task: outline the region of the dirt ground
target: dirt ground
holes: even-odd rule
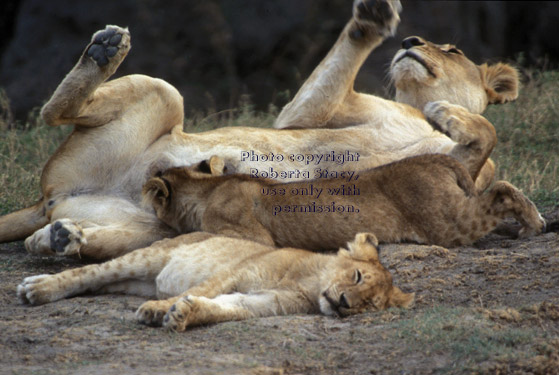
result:
[[[18,284],[24,277],[42,273],[53,273],[83,264],[80,260],[31,256],[26,253],[21,243],[0,245],[0,374],[372,374],[488,373],[497,374],[559,374],[559,233],[551,232],[526,240],[515,240],[493,234],[472,246],[449,249],[430,246],[406,245],[386,245],[381,247],[381,259],[394,276],[395,284],[407,292],[416,291],[416,305],[410,310],[393,309],[383,312],[361,314],[343,319],[320,316],[285,316],[226,323],[193,329],[179,334],[135,323],[134,312],[144,299],[138,297],[114,295],[77,297],[38,307],[23,306],[18,303],[15,292]],[[559,208],[544,215],[549,219],[559,219]]]

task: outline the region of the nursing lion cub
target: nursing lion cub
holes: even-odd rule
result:
[[[390,74],[396,90],[396,101],[353,91],[353,85],[358,71],[370,52],[394,33],[399,22],[400,1],[356,0],[353,6],[353,15],[328,54],[277,118],[274,129],[234,127],[193,134],[183,132],[184,112],[183,98],[173,86],[162,80],[141,75],[131,75],[109,80],[131,49],[131,33],[126,29],[111,25],[95,33],[75,66],[63,80],[41,111],[42,118],[50,126],[72,124],[75,130],[46,163],[41,178],[41,199],[31,207],[0,217],[0,242],[25,239],[25,248],[32,254],[80,256],[100,259],[113,258],[167,237],[177,236],[177,232],[157,219],[153,212],[141,206],[141,188],[155,169],[192,165],[217,154],[239,173],[247,173],[261,164],[256,160],[242,160],[243,152],[253,151],[257,155],[292,154],[360,153],[359,163],[353,166],[343,165],[331,160],[320,165],[332,170],[363,170],[419,154],[440,153],[450,154],[464,165],[479,190],[483,190],[493,181],[494,167],[489,157],[496,142],[494,127],[480,114],[488,104],[514,100],[518,94],[518,75],[515,69],[505,64],[476,65],[453,45],[431,43],[418,37],[405,38],[391,63]],[[276,169],[312,171],[317,165],[286,161],[272,166]],[[300,179],[296,174],[289,181]]]
[[[136,312],[139,322],[151,325],[161,325],[181,332],[188,326],[276,315],[307,313],[344,316],[370,310],[380,310],[392,307],[408,307],[413,303],[414,295],[405,293],[392,284],[392,276],[379,262],[376,236],[366,233],[360,233],[336,254],[320,254],[297,249],[278,249],[246,240],[211,236],[200,232],[158,242],[147,248],[137,250],[119,258],[100,264],[91,265],[53,275],[42,275],[26,278],[16,289],[22,303],[43,304],[89,291],[98,292],[120,292],[162,297],[175,296],[169,299],[145,302]]]
[[[359,232],[371,232],[382,242],[411,242],[444,246],[457,246],[471,243],[493,230],[504,217],[513,217],[522,225],[520,236],[532,236],[545,229],[545,222],[532,202],[508,182],[498,181],[486,192],[478,193],[471,177],[461,163],[446,155],[431,154],[413,157],[352,175],[343,175],[339,178],[318,179],[301,182],[284,183],[242,175],[224,175],[224,161],[216,156],[193,167],[173,168],[158,173],[146,183],[143,190],[146,203],[152,205],[159,219],[179,232],[201,231],[251,239],[265,244],[319,250],[338,248]]]

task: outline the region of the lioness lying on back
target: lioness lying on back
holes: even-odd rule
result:
[[[180,232],[201,231],[253,239],[264,244],[322,250],[340,247],[357,233],[367,231],[374,233],[380,242],[398,242],[407,241],[445,246],[455,246],[471,243],[493,230],[504,217],[513,217],[522,224],[521,236],[531,236],[544,230],[545,223],[533,203],[511,184],[501,180],[485,193],[478,193],[469,174],[459,162],[449,156],[432,154],[419,156],[361,172],[349,188],[355,193],[351,195],[331,195],[343,182],[337,179],[316,180],[279,184],[272,180],[252,178],[244,175],[223,175],[224,163],[218,156],[191,168],[172,168],[149,180],[144,187],[144,195],[147,203],[151,203],[159,219]],[[273,190],[284,189],[285,195],[270,195],[266,193]],[[313,195],[299,195],[302,190]]]
[[[415,295],[404,293],[392,283],[392,275],[379,263],[376,238],[372,234],[362,233],[335,255],[319,254],[297,249],[278,249],[245,240],[212,236],[204,233],[195,233],[168,240],[159,241],[147,248],[138,250],[103,264],[87,266],[53,275],[42,275],[26,278],[17,290],[20,301],[36,305],[51,302],[88,291],[122,292],[163,297],[176,296],[166,300],[145,302],[136,313],[139,322],[152,325],[162,325],[180,331],[189,326],[258,317],[302,313],[319,313],[344,316],[371,309],[380,310],[390,307],[410,307]]]
[[[480,190],[484,190],[493,180],[494,165],[488,158],[495,144],[495,132],[490,123],[480,114],[488,104],[514,100],[518,94],[518,75],[515,69],[505,64],[476,65],[452,45],[431,43],[418,37],[405,38],[391,65],[390,74],[396,89],[396,101],[356,92],[353,87],[356,75],[368,55],[397,29],[400,7],[399,1],[376,0],[356,0],[353,5],[353,15],[329,53],[306,81],[292,101],[282,110],[275,124],[276,128],[304,128],[297,130],[233,127],[193,134],[183,132],[183,98],[168,82],[142,75],[131,75],[109,80],[131,49],[131,36],[128,30],[112,25],[95,33],[75,66],[58,87],[41,111],[44,121],[50,126],[73,124],[74,131],[45,164],[41,179],[41,200],[31,207],[0,217],[0,242],[24,239],[27,251],[36,254],[78,255],[100,259],[115,257],[177,233],[157,219],[151,210],[143,210],[140,204],[142,186],[150,176],[151,166],[164,167],[191,165],[214,155],[222,157],[240,173],[247,173],[260,163],[240,160],[241,152],[296,154],[357,151],[362,155],[356,169],[362,170],[423,153],[444,153],[452,155],[465,166]],[[274,169],[314,168],[314,166],[283,162],[273,165]],[[321,166],[340,171],[347,167],[334,163]],[[74,54],[60,51],[60,59]]]

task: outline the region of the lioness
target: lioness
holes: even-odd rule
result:
[[[208,161],[192,167],[171,168],[150,179],[144,187],[145,200],[152,204],[159,219],[179,232],[202,231],[251,239],[265,244],[321,250],[340,247],[357,233],[366,231],[374,233],[380,242],[412,242],[445,246],[457,246],[471,243],[493,230],[504,217],[513,217],[522,224],[520,236],[530,236],[541,232],[546,225],[534,204],[512,185],[503,181],[496,182],[486,193],[478,193],[471,177],[463,165],[449,155],[427,154],[410,158],[361,172],[350,182],[333,178],[301,182],[281,183],[272,180],[254,178],[244,175],[223,175],[224,163],[219,157],[213,157]]]
[[[208,234],[195,233],[157,242],[145,249],[140,249],[106,263],[91,265],[53,275],[41,275],[26,278],[17,288],[18,297],[24,303],[38,305],[77,295],[87,291],[118,292],[162,297],[175,296],[166,300],[145,302],[135,313],[141,323],[165,326],[181,332],[188,326],[259,317],[303,313],[315,313],[344,316],[361,312],[367,309],[381,310],[390,307],[408,307],[413,303],[414,294],[403,293],[398,287],[392,285],[392,276],[379,262],[376,236],[362,232],[336,254],[320,254],[298,249],[278,249],[245,240],[222,237],[207,238]]]
[[[232,169],[242,174],[260,165],[256,160],[241,161],[242,152],[253,151],[257,154],[318,154],[351,152],[360,154],[359,164],[350,166],[331,161],[321,166],[330,170],[365,169],[422,153],[447,153],[463,163],[481,191],[493,180],[493,164],[488,158],[495,144],[495,132],[491,124],[479,114],[488,103],[502,103],[516,98],[518,93],[518,74],[507,64],[477,66],[452,45],[435,45],[415,36],[404,40],[391,65],[391,75],[396,88],[396,102],[353,91],[353,81],[366,56],[387,37],[393,34],[399,21],[400,2],[396,1],[355,0],[353,15],[330,52],[311,75],[290,104],[283,109],[276,122],[276,128],[294,127],[305,128],[296,130],[225,128],[198,134],[187,134],[182,131],[184,113],[182,98],[175,88],[161,80],[141,75],[133,75],[107,81],[126,56],[131,46],[129,31],[114,25],[95,33],[73,70],[68,74],[42,109],[41,114],[47,125],[74,124],[74,131],[46,163],[41,178],[42,199],[33,206],[0,218],[0,242],[24,239],[27,250],[35,254],[81,255],[100,259],[115,257],[163,238],[177,235],[176,231],[158,220],[154,213],[140,207],[141,187],[155,170],[168,167],[190,165],[215,155],[221,156]],[[295,162],[285,162],[273,168],[309,170],[315,167]]]

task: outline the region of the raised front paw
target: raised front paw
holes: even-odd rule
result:
[[[185,296],[172,305],[167,313],[163,319],[163,326],[174,331],[181,332],[185,330],[187,326],[187,319],[192,312],[197,297],[191,296]]]
[[[118,65],[124,59],[130,48],[130,34],[128,30],[117,26],[109,25],[104,30],[100,30],[93,35],[92,41],[85,50],[85,55],[94,60],[99,67],[104,67],[111,63],[111,65]]]
[[[471,115],[468,110],[461,106],[452,104],[446,101],[434,101],[426,104],[423,111],[429,123],[436,129],[448,135],[453,140],[458,143],[467,143],[471,141],[473,134],[467,134],[467,127],[464,121],[467,117]]]
[[[58,300],[65,297],[60,292],[59,294],[60,289],[56,287],[60,284],[54,275],[39,275],[25,278],[22,283],[17,286],[17,295],[20,302],[24,304],[39,305]]]
[[[52,224],[50,228],[50,244],[51,250],[55,252],[58,255],[70,255],[79,254],[81,247],[87,243],[81,226],[69,219],[61,219]]]
[[[352,38],[357,39],[362,36],[361,34],[369,32],[374,32],[384,38],[390,36],[394,35],[398,24],[400,20],[399,13],[402,8],[399,0],[355,0],[353,8],[353,16],[359,27],[351,33]]]
[[[135,314],[137,319],[139,323],[151,326],[161,326],[163,322],[163,318],[169,309],[171,304],[165,300],[158,301],[154,300],[152,301],[148,301],[142,304],[138,309]]]

